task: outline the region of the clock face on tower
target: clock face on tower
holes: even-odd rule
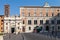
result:
[[[9,5],[5,5],[5,15],[4,16],[8,17],[9,15]]]

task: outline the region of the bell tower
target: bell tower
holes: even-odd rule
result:
[[[4,12],[4,16],[8,17],[10,14],[9,5],[4,5],[4,10],[5,8]]]

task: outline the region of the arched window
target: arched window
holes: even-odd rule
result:
[[[19,30],[19,27],[18,28]]]
[[[34,12],[34,16],[36,16],[36,12]]]
[[[29,30],[31,30],[31,27],[29,27]]]

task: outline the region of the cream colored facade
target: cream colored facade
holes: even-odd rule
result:
[[[8,17],[4,17],[4,33],[12,33],[12,30],[14,34],[15,33],[21,32],[21,18],[18,16],[10,16]]]

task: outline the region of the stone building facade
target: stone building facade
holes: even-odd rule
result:
[[[26,33],[30,32],[33,32],[34,27],[38,26],[41,27],[42,27],[42,32],[55,31],[60,31],[60,7],[58,6],[51,6],[47,3],[46,2],[44,6],[21,6],[20,9],[20,17],[16,16],[14,16],[4,17],[4,32],[7,33],[13,33],[18,32],[16,33],[21,32],[28,32]]]
[[[22,26],[24,29],[23,33],[24,32],[32,32],[35,26],[36,27],[37,26],[42,27],[42,31],[44,31],[45,32],[54,30],[55,32],[55,27],[57,31],[60,31],[60,7],[58,6],[51,6],[47,3],[46,2],[44,6],[21,6],[20,9],[20,16],[22,19]]]
[[[4,33],[14,33],[21,32],[21,18],[18,16],[10,16],[8,17],[4,17]]]

